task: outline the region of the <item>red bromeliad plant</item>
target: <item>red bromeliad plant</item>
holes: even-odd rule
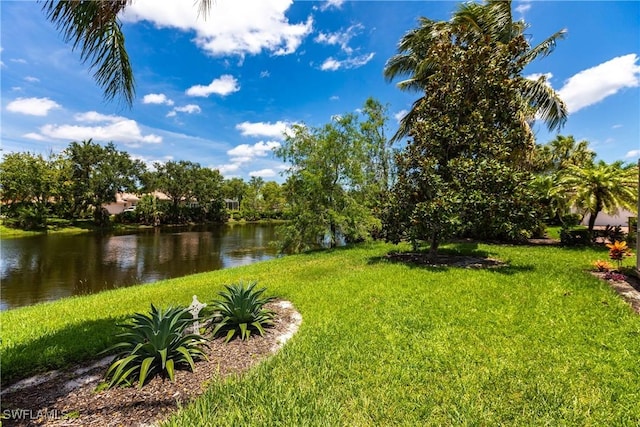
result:
[[[609,248],[609,258],[617,263],[618,269],[619,269],[624,258],[632,256],[632,252],[625,241],[616,241],[612,244],[605,245]]]

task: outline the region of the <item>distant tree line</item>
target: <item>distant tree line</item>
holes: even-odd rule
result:
[[[70,220],[91,218],[96,225],[104,227],[112,220],[103,205],[115,202],[118,193],[134,193],[142,196],[134,210],[116,216],[115,221],[155,225],[197,222],[224,222],[232,213],[235,219],[253,220],[283,218],[286,204],[281,186],[275,182],[265,182],[260,178],[252,178],[248,183],[238,177],[226,181],[218,170],[203,167],[197,163],[186,161],[171,161],[164,163],[155,163],[151,169],[139,160],[135,160],[126,152],[117,150],[113,143],[102,145],[88,141],[73,142],[61,153],[45,156],[28,152],[6,153],[0,163],[0,200],[2,204],[2,213],[8,224],[25,229],[40,229],[46,227],[48,219],[55,217]],[[225,199],[237,200],[239,205],[237,213],[226,210]],[[167,197],[159,200],[157,191]]]

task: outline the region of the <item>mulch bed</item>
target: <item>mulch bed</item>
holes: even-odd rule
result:
[[[503,267],[507,264],[499,259],[469,256],[455,255],[448,255],[438,254],[436,258],[429,258],[427,253],[419,252],[399,252],[397,253],[389,253],[384,257],[391,261],[430,267],[454,267],[478,269],[485,268],[496,268]]]
[[[134,387],[95,391],[108,366],[84,366],[81,379],[77,377],[78,368],[63,372],[44,382],[14,391],[2,393],[2,411],[20,410],[24,412],[17,417],[23,419],[4,419],[1,424],[9,426],[31,426],[35,425],[64,426],[138,426],[155,424],[166,418],[174,411],[203,393],[209,381],[245,371],[276,352],[296,330],[302,318],[292,305],[285,301],[275,301],[264,306],[276,312],[274,327],[267,329],[264,337],[254,336],[248,341],[235,340],[225,344],[222,338],[209,341],[208,360],[197,361],[194,372],[177,370],[174,383],[156,376],[141,389]]]

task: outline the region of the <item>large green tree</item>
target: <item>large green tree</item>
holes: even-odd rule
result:
[[[146,187],[163,192],[170,200],[170,206],[167,213],[168,219],[175,223],[179,223],[191,220],[198,221],[218,221],[223,220],[224,207],[223,198],[223,179],[218,170],[203,168],[200,164],[189,161],[168,161],[167,163],[154,163],[155,171],[146,177]]]
[[[17,218],[16,225],[28,229],[45,227],[50,204],[57,195],[61,187],[57,172],[57,168],[53,166],[55,161],[53,158],[45,159],[42,155],[25,152],[23,153],[10,153],[5,155],[0,165],[0,199],[3,205],[3,214],[8,217]]]
[[[277,151],[277,155],[291,165],[287,172],[288,178],[285,187],[286,196],[291,212],[291,222],[283,228],[283,249],[295,252],[323,245],[331,247],[336,246],[341,240],[352,241],[366,238],[372,226],[376,221],[365,203],[365,193],[361,190],[366,180],[362,166],[365,162],[366,152],[363,146],[356,115],[348,114],[334,118],[332,122],[318,128],[312,128],[301,125],[294,125],[291,132]]]
[[[516,240],[529,236],[537,226],[535,197],[526,185],[531,178],[523,166],[534,146],[527,123],[523,121],[522,84],[518,77],[527,61],[514,61],[529,51],[529,45],[522,35],[497,42],[492,38],[477,37],[475,32],[459,34],[459,26],[439,25],[422,48],[421,56],[429,67],[429,76],[419,81],[424,95],[414,108],[414,120],[409,123],[411,140],[398,157],[398,180],[392,191],[385,221],[387,236],[392,242],[407,238],[415,242],[422,240],[429,242],[431,255],[435,255],[440,242],[454,233],[473,237]],[[502,9],[493,8],[487,10],[495,12]]]
[[[412,108],[406,116],[401,119],[399,128],[394,136],[395,140],[409,135],[415,122],[420,120],[419,107],[427,101],[429,83],[442,66],[437,57],[433,55],[434,47],[441,45],[442,34],[448,34],[452,42],[462,50],[475,49],[478,43],[494,47],[519,45],[517,49],[512,50],[506,58],[509,74],[503,75],[505,79],[509,79],[519,96],[511,101],[519,103],[519,107],[514,113],[528,132],[529,140],[534,140],[528,124],[538,115],[551,129],[559,128],[566,121],[567,113],[566,106],[555,92],[546,82],[546,78],[542,76],[535,80],[526,79],[522,74],[523,68],[537,58],[546,56],[552,52],[558,40],[564,37],[566,30],[560,30],[535,46],[530,46],[525,35],[528,25],[523,21],[513,21],[511,0],[489,0],[484,3],[469,2],[460,5],[450,21],[436,21],[423,17],[418,28],[412,29],[403,36],[398,45],[398,53],[389,59],[385,67],[384,75],[390,81],[399,77],[405,78],[397,84],[401,90],[417,92],[426,94],[415,101]],[[471,78],[464,85],[473,87],[475,79]]]
[[[570,202],[579,209],[589,214],[588,229],[592,232],[599,212],[614,214],[621,208],[635,209],[638,202],[638,166],[631,164],[625,164],[620,161],[608,164],[602,160],[592,165],[585,167],[570,165],[561,177],[559,183],[559,187],[568,193]]]
[[[249,182],[245,193],[240,204],[240,208],[242,215],[245,220],[253,221],[261,219],[261,212],[263,209],[263,197],[262,190],[265,184],[264,179],[256,176],[252,176]]]
[[[135,83],[133,71],[125,45],[125,39],[118,16],[134,0],[45,0],[43,4],[43,8],[49,20],[54,23],[62,34],[66,42],[71,43],[74,50],[79,48],[82,62],[90,64],[90,69],[94,70],[94,78],[98,84],[103,89],[105,98],[109,100],[120,98],[128,105],[132,105],[135,95]],[[212,4],[212,0],[198,0],[200,14],[206,16]]]
[[[71,173],[71,182],[70,189],[73,200],[73,211],[75,216],[91,210],[94,216],[94,220],[99,224],[104,224],[108,219],[101,205],[116,201],[116,193],[128,191],[132,192],[137,190],[140,177],[146,168],[141,161],[131,159],[130,155],[123,151],[118,151],[113,143],[102,146],[89,139],[81,142],[73,142],[68,146],[63,155],[70,163]]]
[[[44,207],[48,200],[56,194],[57,181],[51,166],[51,161],[38,154],[26,152],[7,153],[0,164],[0,197],[3,204],[11,211],[12,205],[21,204],[32,204]]]
[[[231,200],[236,200],[240,204],[243,198],[247,191],[248,187],[247,183],[243,179],[238,177],[228,179],[224,180],[222,190],[224,197]]]

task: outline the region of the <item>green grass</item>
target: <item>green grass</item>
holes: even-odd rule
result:
[[[278,354],[243,375],[211,382],[207,393],[169,419],[168,425],[555,425],[638,425],[640,421],[640,318],[605,284],[586,272],[592,260],[606,256],[604,249],[479,245],[474,251],[510,262],[508,267],[496,270],[467,270],[452,268],[425,268],[388,262],[383,256],[394,246],[379,244],[288,257],[246,266],[9,311],[0,314],[3,340],[1,349],[3,381],[14,380],[38,370],[62,366],[90,357],[113,342],[114,322],[135,311],[147,310],[150,302],[162,305],[189,303],[194,293],[204,302],[212,300],[225,282],[256,280],[270,292],[292,301],[304,316],[300,331]]]
[[[68,220],[56,218],[50,218],[47,222],[47,229],[36,231],[25,230],[9,227],[0,223],[0,238],[4,239],[11,238],[18,238],[44,234],[76,234],[100,231],[105,229],[96,226],[91,220]],[[133,231],[145,228],[153,228],[136,224],[111,224],[108,230],[115,231]]]

